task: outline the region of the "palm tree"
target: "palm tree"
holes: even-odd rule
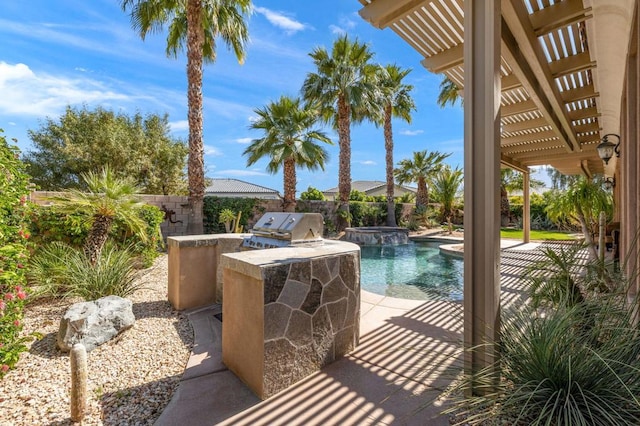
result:
[[[426,150],[413,152],[413,159],[403,159],[398,164],[399,168],[395,169],[394,174],[400,185],[413,182],[418,184],[416,199],[416,210],[425,209],[428,205],[429,199],[427,183],[442,167],[442,161],[451,155],[451,153],[445,154],[435,151],[430,153]]]
[[[411,112],[416,109],[414,101],[410,94],[413,86],[403,83],[403,79],[412,71],[409,69],[403,69],[394,64],[390,64],[380,69],[378,80],[379,80],[379,91],[380,99],[379,106],[383,111],[383,118],[386,158],[386,174],[387,218],[386,225],[396,227],[394,199],[394,183],[393,168],[394,164],[393,157],[393,145],[392,118],[399,118],[409,123],[411,122]]]
[[[451,234],[453,229],[452,224],[452,217],[454,213],[453,207],[455,202],[459,195],[459,190],[463,180],[463,173],[461,169],[457,167],[453,170],[449,165],[445,165],[439,173],[435,174],[431,181],[432,193],[435,200],[441,204],[441,210],[443,218],[447,220],[448,224],[449,234]]]
[[[147,239],[146,224],[139,215],[139,208],[144,205],[136,195],[138,189],[129,179],[116,177],[109,168],[105,167],[100,173],[91,172],[81,175],[88,189],[86,193],[77,189],[73,189],[62,195],[52,198],[63,212],[74,212],[81,211],[87,213],[91,224],[90,230],[84,245],[84,252],[91,263],[95,264],[102,251],[114,221],[117,220],[122,223],[127,231],[139,236],[143,239]]]
[[[317,71],[308,74],[303,84],[302,91],[304,98],[308,103],[318,106],[322,118],[325,122],[330,123],[337,129],[339,140],[339,177],[338,181],[339,203],[339,229],[343,229],[348,222],[349,212],[349,196],[351,189],[351,141],[350,130],[351,122],[361,122],[372,108],[377,88],[375,80],[378,67],[370,63],[373,54],[365,44],[349,40],[348,36],[344,35],[335,41],[330,55],[324,47],[316,48],[310,55],[316,65]]]
[[[501,168],[501,176],[500,193],[501,199],[500,203],[501,221],[503,227],[507,225],[511,218],[511,214],[509,198],[509,193],[516,191],[523,191],[524,187],[524,175],[521,173],[509,168]],[[533,189],[544,188],[544,182],[536,179],[530,179],[529,183],[529,187]]]
[[[598,219],[601,211],[607,212],[607,217],[611,218],[613,211],[613,205],[611,193],[605,190],[597,179],[590,179],[580,176],[571,183],[568,189],[563,191],[555,190],[546,209],[549,218],[557,223],[567,221],[579,224],[585,239],[585,243],[589,249],[589,254],[592,260],[598,259],[598,254],[595,247],[594,236],[598,231]]]
[[[444,108],[448,102],[450,104],[453,106],[458,100],[462,101],[459,88],[457,86],[446,74],[440,84],[440,92],[438,96],[437,102],[440,107]]]
[[[259,118],[251,124],[250,129],[262,130],[264,134],[262,138],[253,140],[243,153],[248,156],[247,165],[251,166],[264,157],[271,157],[266,169],[274,175],[283,167],[284,183],[284,211],[295,211],[296,177],[296,166],[305,167],[310,170],[324,169],[325,162],[328,158],[328,153],[323,147],[314,143],[315,140],[332,145],[332,141],[322,131],[311,129],[318,120],[317,112],[300,106],[300,99],[283,96],[277,101],[269,103],[265,108],[253,110]]]
[[[203,102],[202,89],[203,61],[214,62],[216,58],[216,40],[219,36],[228,47],[232,49],[240,63],[244,62],[245,52],[245,44],[248,39],[248,33],[245,16],[250,13],[252,6],[251,0],[222,0],[216,1],[194,0],[120,0],[123,10],[130,8],[132,26],[144,39],[149,32],[161,31],[168,24],[167,46],[166,51],[168,56],[176,57],[179,51],[184,50],[186,44],[187,63],[189,140],[188,177],[189,203],[191,214],[187,232],[191,234],[203,234],[203,202],[205,186],[203,147]]]

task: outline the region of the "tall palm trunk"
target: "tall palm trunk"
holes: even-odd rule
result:
[[[581,226],[582,232],[585,238],[585,244],[589,253],[589,257],[592,261],[598,259],[598,254],[596,250],[595,243],[585,215],[579,203],[576,203],[576,215]]]
[[[394,194],[393,162],[393,149],[392,116],[392,107],[389,103],[385,108],[384,135],[385,139],[386,161],[386,185],[387,207],[387,214],[386,225],[392,227],[397,226],[395,215]]]
[[[113,222],[113,218],[105,215],[97,214],[94,215],[94,219],[83,249],[85,254],[90,261],[92,265],[95,265],[99,257],[108,237],[108,234]]]
[[[351,182],[350,163],[351,159],[350,136],[350,107],[342,94],[338,100],[338,125],[339,147],[339,181],[338,185],[339,199],[338,230],[342,231],[349,225],[349,198],[351,190]]]
[[[417,188],[416,201],[416,207],[422,207],[427,208],[429,200],[428,191],[425,177],[419,176],[417,184],[418,184]]]
[[[284,183],[284,197],[283,210],[286,212],[295,212],[296,200],[295,201],[296,183],[296,179],[295,158],[290,157],[285,159],[283,167]]]
[[[508,193],[504,185],[500,185],[500,204],[501,222],[501,226],[508,226],[511,219],[510,206],[508,195]]]
[[[188,0],[187,5],[187,61],[188,95],[189,150],[188,167],[188,182],[190,215],[187,229],[187,233],[192,235],[203,234],[203,202],[205,185],[204,180],[203,135],[203,120],[202,111],[203,99],[202,92],[203,58],[202,53],[204,41],[204,31],[202,25],[202,5],[201,0]]]

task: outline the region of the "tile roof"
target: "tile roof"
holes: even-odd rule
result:
[[[212,179],[212,184],[205,189],[205,194],[224,193],[267,193],[279,195],[278,191],[273,189],[251,183],[236,179],[220,178],[222,179]]]
[[[351,185],[351,189],[366,193],[366,192],[382,187],[386,187],[386,182],[382,181],[375,181],[363,180],[361,181],[352,181]],[[338,187],[334,187],[321,192],[325,193],[338,193]],[[411,191],[416,191],[416,189],[410,187],[395,185]]]

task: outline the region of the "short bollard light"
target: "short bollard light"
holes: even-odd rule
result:
[[[81,422],[85,415],[87,396],[86,398],[87,382],[87,354],[85,346],[81,344],[75,344],[72,348],[70,352],[71,380],[71,389],[70,402],[71,420],[75,422]]]

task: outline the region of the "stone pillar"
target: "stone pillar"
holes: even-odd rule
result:
[[[201,235],[169,237],[167,241],[168,251],[168,299],[174,309],[179,310],[196,308],[222,302],[222,270],[218,268],[220,257],[223,253],[239,251],[243,240],[249,234],[213,234],[211,235]]]
[[[233,372],[261,399],[266,399],[294,384],[354,349],[359,339],[360,289],[360,258],[359,247],[353,243],[328,241],[323,246],[257,250],[223,255],[221,259],[224,291],[222,332],[223,363]]]
[[[465,370],[467,374],[473,375],[486,368],[493,366],[498,358],[497,348],[493,345],[498,341],[500,318],[500,277],[499,273],[500,225],[500,93],[501,85],[500,72],[501,18],[500,2],[488,1],[464,1],[464,25],[465,31],[464,54],[465,83],[464,88],[464,133],[465,167],[464,202],[465,206],[464,225],[464,324]],[[476,393],[491,391],[474,382],[469,392]],[[496,370],[496,380],[500,370]]]

